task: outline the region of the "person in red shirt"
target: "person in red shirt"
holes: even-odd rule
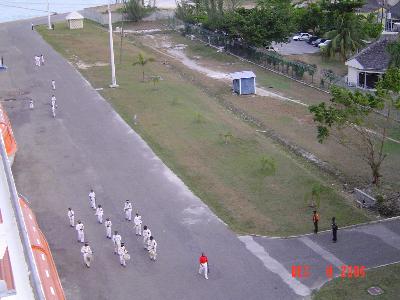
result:
[[[206,257],[204,253],[202,253],[199,259],[199,265],[200,263],[199,270],[199,274],[202,274],[203,270],[204,272],[205,279],[208,279],[208,260],[207,255]]]
[[[317,211],[314,210],[313,212],[313,216],[312,218],[314,225],[314,233],[317,234],[318,230],[319,215],[318,215]]]

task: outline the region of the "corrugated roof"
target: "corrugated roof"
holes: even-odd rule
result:
[[[252,78],[257,76],[251,71],[242,71],[240,72],[235,72],[230,74],[230,77],[235,80],[235,79],[248,78]]]
[[[393,34],[394,35],[384,35],[377,41],[365,48],[348,60],[354,59],[358,61],[362,65],[364,69],[368,70],[386,70],[388,67],[390,59],[390,55],[386,50],[388,44],[397,38],[397,35]]]
[[[66,20],[82,19],[84,19],[84,18],[80,13],[76,12],[72,12],[66,16]]]

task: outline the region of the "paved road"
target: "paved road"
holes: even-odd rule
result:
[[[250,253],[242,242],[196,197],[185,186],[154,154],[138,135],[125,124],[109,105],[80,75],[72,66],[46,44],[37,33],[30,31],[30,21],[0,25],[0,50],[10,70],[0,73],[0,95],[4,101],[11,118],[19,148],[13,169],[19,192],[27,196],[49,241],[68,299],[131,299],[135,297],[143,299],[294,299],[297,295],[277,275],[266,269],[259,259]],[[92,186],[98,194],[98,202],[104,206],[105,216],[111,216],[114,228],[120,231],[133,259],[125,270],[120,266],[117,257],[113,255],[111,242],[105,238],[105,227],[98,224],[88,203],[87,194]],[[155,263],[150,261],[133,233],[132,225],[123,220],[123,202],[130,198],[142,215],[145,223],[149,225],[159,245],[159,259]],[[83,265],[75,230],[69,228],[66,215],[68,205],[73,207],[78,218],[84,222],[88,238],[95,253],[95,260],[92,268],[88,270]],[[202,250],[209,255],[211,268],[210,279],[207,281],[196,274],[198,256]],[[50,80],[55,78],[57,86],[56,95],[59,109],[55,121],[50,114]],[[33,55],[43,53],[47,63],[41,68],[34,68]],[[28,110],[29,97],[35,100],[35,107],[33,111]]]
[[[304,41],[295,41],[291,39],[288,43],[281,43],[273,44],[274,49],[279,53],[283,55],[292,55],[311,54],[316,53],[320,51],[321,50],[317,47],[312,46],[314,45],[310,45]]]
[[[30,22],[0,24],[0,51],[9,67],[9,71],[0,73],[0,96],[10,115],[19,147],[16,159],[13,167],[19,192],[27,196],[50,243],[68,299],[127,299],[138,297],[145,299],[293,299],[305,297],[328,280],[325,274],[326,266],[333,264],[334,275],[339,275],[341,265],[363,265],[369,268],[400,261],[400,219],[391,221],[339,230],[339,243],[332,244],[329,232],[288,239],[277,239],[245,236],[237,237],[196,197],[184,185],[155,155],[136,133],[125,124],[109,105],[80,75],[73,67],[54,51],[34,32],[30,31]],[[107,215],[111,217],[114,227],[121,232],[133,259],[126,269],[120,268],[117,256],[113,256],[111,242],[105,238],[105,228],[97,223],[88,203],[87,194],[93,186]],[[150,261],[133,233],[132,225],[123,220],[123,201],[129,198],[134,202],[134,207],[140,211],[146,224],[150,225],[159,245],[159,260],[154,263]],[[67,206],[72,206],[86,227],[87,236],[95,253],[95,260],[92,268],[88,270],[83,266],[75,231],[69,228],[66,213]],[[201,251],[205,251],[211,259],[211,273],[208,282],[196,274],[197,258]],[[51,117],[49,104],[51,95],[50,80],[56,79],[59,110],[55,120]],[[296,279],[291,276],[292,265],[310,266],[310,277]],[[46,65],[38,69],[34,67],[33,56],[41,53],[46,56]],[[31,112],[27,106],[30,98],[35,100],[35,109]]]

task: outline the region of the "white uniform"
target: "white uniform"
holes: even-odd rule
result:
[[[112,226],[112,222],[110,220],[106,221],[108,220],[105,221],[106,233],[106,237],[111,239],[112,235],[112,229],[111,231]]]
[[[205,263],[201,263],[199,267],[199,274],[203,274],[201,273],[204,272],[205,279],[208,279],[208,264],[206,261]]]
[[[96,196],[94,191],[89,193],[90,204],[93,209],[96,209],[96,202],[95,198]]]
[[[151,235],[151,232],[149,228],[144,230],[143,231],[143,243],[144,249],[147,249],[147,242],[149,239]]]
[[[117,234],[115,236],[115,233],[112,237],[112,240],[114,244],[114,254],[117,254],[118,253],[118,249],[119,249],[121,245],[121,241],[122,239],[121,235]]]
[[[120,258],[120,263],[122,266],[126,266],[126,254],[128,254],[128,252],[125,247],[126,246],[121,246],[121,248],[120,246],[118,250],[119,260]]]
[[[35,64],[36,66],[40,66],[41,65],[40,61],[40,57],[39,56],[35,56]]]
[[[95,216],[96,214],[97,216],[98,221],[101,225],[103,222],[103,208],[99,207],[96,210]]]
[[[34,109],[34,103],[32,99],[31,99],[29,103],[29,107],[31,110]]]
[[[56,97],[54,96],[52,96],[51,101],[51,105],[54,106],[56,105]]]
[[[90,264],[93,257],[93,253],[90,247],[91,246],[83,246],[82,245],[81,252],[83,255],[84,262],[88,268],[89,266],[90,268]]]
[[[53,81],[52,79],[51,86],[52,84],[52,89],[55,90],[56,90],[55,83],[54,79]]]
[[[74,227],[74,211],[72,210],[68,210],[68,217],[70,222],[70,226],[73,227]]]
[[[148,243],[148,245],[147,250],[149,251],[149,255],[150,259],[154,260],[155,262],[157,254],[157,252],[156,254],[157,248],[157,241],[156,243],[155,239],[151,240],[149,239],[147,243]]]
[[[125,202],[124,208],[125,214],[125,219],[131,221],[132,213],[132,204],[129,202]]]
[[[84,225],[82,223],[78,223],[75,227],[77,231],[78,235],[78,242],[84,243]]]
[[[141,235],[141,227],[142,223],[141,216],[135,216],[134,219],[134,224],[136,232],[136,235]]]

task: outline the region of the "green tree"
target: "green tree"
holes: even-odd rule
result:
[[[321,184],[319,183],[314,183],[311,188],[311,191],[307,192],[304,197],[305,203],[306,203],[311,207],[315,208],[319,208],[320,207],[321,197],[324,192],[326,192],[327,188]]]
[[[125,2],[124,1],[124,6],[123,10],[127,15],[129,20],[135,22],[139,21],[140,20],[154,10],[153,8],[145,8],[139,0],[129,0]]]
[[[337,15],[335,25],[335,29],[330,31],[326,33],[326,37],[332,41],[325,48],[323,52],[326,56],[333,57],[338,53],[343,60],[347,60],[349,56],[354,53],[364,45],[363,39],[365,38],[365,34],[362,30],[362,25],[361,21],[362,17],[353,13],[348,12],[346,13],[341,13]]]
[[[258,2],[257,7],[251,9],[239,8],[232,12],[226,13],[224,16],[224,23],[221,25],[223,30],[228,33],[231,37],[240,37],[249,45],[258,47],[270,45],[274,41],[278,43],[281,42],[286,42],[295,29],[295,24],[292,17],[293,13],[293,8],[289,2],[285,0],[281,2],[270,1],[265,0]]]
[[[274,159],[267,156],[263,156],[260,160],[260,171],[265,175],[274,175],[276,171],[276,164]]]
[[[303,32],[307,32],[311,31],[316,35],[322,34],[321,30],[324,30],[325,26],[325,17],[323,12],[319,3],[311,3],[306,7],[298,8],[294,9],[294,16],[297,30]]]
[[[362,22],[362,26],[363,34],[367,37],[374,39],[378,38],[380,35],[383,29],[383,25],[382,24],[377,22],[377,20],[376,16],[372,13],[370,13],[367,17],[363,18]]]
[[[395,41],[388,44],[387,50],[390,54],[391,57],[390,62],[390,66],[396,68],[400,68],[400,41],[399,39]]]
[[[314,116],[314,122],[317,122],[318,141],[322,143],[331,135],[335,135],[339,142],[353,150],[354,154],[359,154],[362,159],[369,165],[372,175],[372,183],[376,185],[380,185],[381,171],[381,166],[387,155],[383,149],[388,140],[389,129],[393,126],[393,115],[396,110],[400,110],[400,68],[392,68],[387,71],[385,75],[378,83],[374,94],[366,94],[359,91],[354,92],[341,88],[335,86],[331,88],[332,97],[329,106],[324,102],[310,107],[310,111]],[[373,110],[384,110],[386,111],[384,117],[378,117]]]
[[[132,66],[139,65],[142,67],[142,80],[144,83],[145,79],[145,75],[144,66],[149,62],[155,61],[153,60],[155,59],[151,57],[147,58],[140,52],[137,57],[136,61],[132,64],[134,65]]]

